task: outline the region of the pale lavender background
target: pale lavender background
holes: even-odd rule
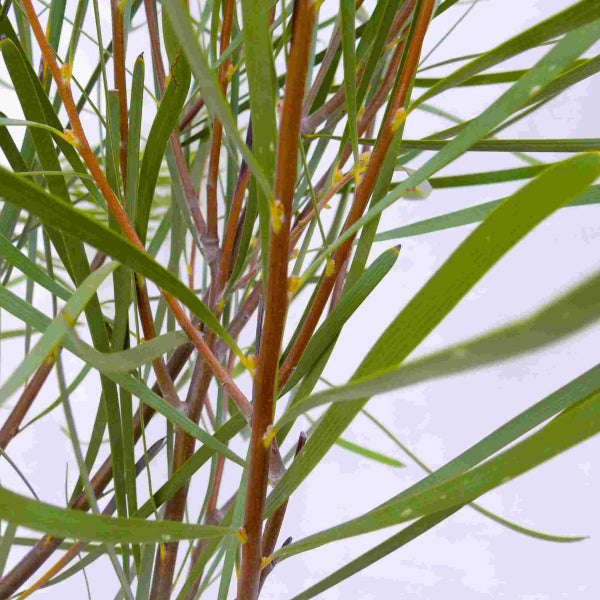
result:
[[[520,524],[554,534],[591,536],[587,541],[575,544],[555,544],[529,539],[506,529],[467,508],[402,549],[319,597],[329,600],[395,598],[411,595],[430,600],[496,598],[540,600],[565,598],[583,600],[598,598],[597,560],[600,554],[598,466],[594,458],[600,443],[595,438],[480,499],[484,507]],[[376,398],[367,406],[431,467],[439,467],[510,418],[597,363],[598,325],[560,343],[528,356]],[[547,220],[495,266],[415,352],[414,357],[469,337],[530,312],[599,267],[600,243],[597,206],[566,209]],[[387,468],[336,447],[291,498],[281,540],[291,534],[295,540],[361,514],[419,479],[423,473],[365,418],[359,416],[344,437],[407,462],[406,470]],[[324,375],[333,382],[343,383],[384,328],[473,228],[465,227],[404,240],[400,260],[374,295],[359,309],[344,333]],[[452,56],[484,51],[574,2],[562,0],[482,0],[427,64]],[[64,504],[65,465],[68,460],[71,487],[76,471],[69,440],[61,431],[64,418],[57,410],[42,427],[31,429],[9,446],[9,452],[33,482],[43,500]],[[600,81],[595,77],[577,85],[534,115],[504,133],[505,137],[526,138],[559,137],[600,137],[597,103]],[[290,598],[397,531],[393,528],[333,544],[281,563],[272,574],[261,597],[268,599]],[[504,196],[519,187],[518,183],[435,192],[425,203],[401,201],[384,213],[383,228],[387,229]],[[467,119],[486,107],[505,86],[486,86],[466,103],[464,91],[452,91],[434,99],[433,104]],[[81,439],[88,437],[98,393],[97,379],[90,377],[72,398]],[[476,168],[487,170],[523,164],[511,156],[472,152],[444,170],[445,174],[470,172]],[[101,559],[87,570],[94,598],[112,598],[118,587],[108,559]],[[37,594],[41,598],[86,598],[83,576],[79,575],[62,585]],[[448,126],[446,121],[418,112],[409,119],[405,136],[412,137]],[[426,48],[430,48],[467,7],[462,3],[434,21]],[[2,379],[22,358],[22,341],[2,343]],[[0,461],[2,485],[29,494],[4,461]],[[524,57],[501,64],[498,71],[532,65],[541,54],[532,51]],[[96,52],[90,44],[74,72],[83,74],[96,64]],[[18,118],[12,94],[2,90],[2,110]],[[131,39],[129,63],[146,42],[139,35]],[[191,489],[200,507],[206,469]],[[157,418],[149,429],[150,441],[163,434],[163,421]],[[78,361],[64,354],[65,365],[71,376],[80,368]],[[36,288],[35,305],[49,311],[48,299]],[[3,312],[2,329],[22,326]],[[108,3],[100,3],[106,33],[109,29]],[[164,459],[152,470],[157,482],[165,473]],[[237,486],[230,478],[221,492],[224,500]],[[373,257],[392,244],[388,242],[377,245]],[[337,3],[326,0],[325,10],[336,11]],[[139,478],[140,494],[145,494],[146,482]],[[216,586],[204,596],[216,599]],[[292,320],[299,319],[299,309],[292,309]],[[145,117],[149,126],[153,117],[149,109]],[[449,71],[428,71],[428,76]],[[234,449],[244,450],[239,440]]]

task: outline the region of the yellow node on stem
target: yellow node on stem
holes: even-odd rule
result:
[[[368,165],[371,156],[371,152],[365,152],[360,155],[359,160],[359,169],[362,174],[366,169]]]
[[[272,228],[275,233],[279,233],[284,222],[285,217],[283,204],[279,200],[275,200],[270,203],[271,220]]]
[[[277,430],[271,425],[269,425],[265,434],[263,437],[263,444],[266,450],[270,447],[271,443],[277,432]]]
[[[254,374],[254,372],[257,366],[257,357],[253,355],[245,357],[241,358],[242,363],[247,370],[252,374]]]
[[[335,265],[334,261],[330,258],[328,258],[327,261],[325,270],[325,274],[328,278],[329,277],[333,275],[335,269]]]
[[[228,82],[230,82],[234,74],[235,74],[236,68],[235,69],[231,63],[228,66],[226,73],[226,78]]]
[[[261,570],[268,566],[274,559],[275,557],[272,553],[270,556],[261,558]]]
[[[240,529],[235,532],[235,535],[238,540],[243,544],[247,543],[248,539],[246,531],[244,527],[241,527]]]
[[[67,85],[69,85],[70,80],[72,72],[72,65],[69,63],[64,63],[60,68],[61,76],[63,80],[63,82]]]
[[[68,129],[69,130],[66,130],[60,134],[63,139],[76,148],[79,148],[80,142],[79,138],[75,135],[73,131]]]
[[[395,133],[405,121],[407,116],[407,111],[403,108],[399,108],[396,112],[393,119],[391,127],[393,133]]]
[[[76,322],[76,319],[71,315],[69,313],[63,312],[62,316],[65,321],[69,327],[73,328]]]
[[[336,166],[336,168],[333,175],[333,183],[336,184],[340,182],[343,178],[344,177],[342,171],[338,168]]]

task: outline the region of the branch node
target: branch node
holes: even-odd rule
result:
[[[245,527],[241,527],[240,529],[235,532],[235,537],[239,540],[241,544],[246,544],[248,540],[248,539]]]

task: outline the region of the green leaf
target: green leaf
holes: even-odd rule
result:
[[[586,538],[579,536],[557,536],[525,528],[488,511],[477,504],[471,502],[470,507],[498,523],[516,532],[541,540],[562,543],[570,543],[582,540]],[[403,444],[398,439],[394,434],[372,415],[363,409],[364,415],[368,418],[387,436],[415,462],[430,475],[433,473],[422,461]]]
[[[269,194],[261,188],[256,190],[260,220],[261,246],[264,250],[269,248],[270,215],[269,206],[275,166],[275,152],[277,144],[277,124],[275,111],[277,99],[275,77],[275,69],[267,3],[261,0],[242,0],[243,26],[242,31],[245,49],[245,59],[249,91],[250,111],[250,121],[252,125],[252,151],[258,164],[267,177],[269,184]],[[268,251],[262,251],[263,275],[266,275],[268,263]]]
[[[337,440],[336,445],[337,445],[351,452],[380,463],[399,468],[403,468],[407,465],[395,459],[382,454],[341,438]]]
[[[23,178],[0,167],[0,196],[39,217],[45,224],[59,228],[98,249],[151,280],[164,290],[174,295],[234,350],[239,357],[243,356],[241,350],[207,307],[191,290],[147,254],[138,249],[121,236],[91,218],[82,211],[49,194]]]
[[[383,241],[399,239],[451,228],[473,223],[479,222],[486,218],[503,200],[496,200],[428,219],[398,228],[382,232],[375,236],[375,241]],[[564,207],[583,206],[600,203],[600,186],[595,184]]]
[[[117,267],[119,263],[109,263],[88,276],[84,282],[78,287],[64,307],[46,330],[41,338],[24,360],[12,373],[0,389],[0,405],[25,382],[44,360],[53,359],[53,355],[64,338],[74,325],[77,319],[87,304],[95,295],[97,289],[104,281]]]
[[[31,261],[28,257],[13,246],[7,238],[0,234],[0,258],[5,259],[12,265],[20,270],[23,274],[63,300],[69,300],[72,292],[67,289],[49,276],[43,269]]]
[[[356,183],[358,183],[359,174],[358,170],[359,158],[357,120],[356,70],[357,70],[355,50],[355,4],[354,0],[340,0],[341,35],[344,75],[345,104],[348,121],[349,134],[352,146],[355,168],[355,173]]]
[[[392,322],[370,351],[355,373],[353,379],[366,377],[384,369],[400,364],[444,318],[485,273],[510,249],[546,217],[586,189],[600,173],[600,155],[586,154],[574,157],[548,169],[496,208],[489,216],[457,249]],[[266,514],[270,513],[283,502],[310,472],[363,407],[369,398],[346,402],[329,408],[300,454],[267,499]],[[544,203],[539,202],[540,197],[547,198]]]
[[[291,421],[310,409],[327,403],[348,402],[405,387],[417,383],[461,372],[508,358],[512,358],[526,352],[543,347],[592,323],[600,318],[600,304],[596,301],[600,294],[600,274],[596,274],[559,299],[553,302],[531,317],[519,320],[483,335],[397,367],[376,372],[363,378],[353,379],[350,383],[320,392],[304,400],[300,400],[279,419],[275,429]]]
[[[185,59],[181,58],[172,67],[172,72],[168,84],[149,133],[142,160],[139,176],[139,184],[136,202],[135,223],[136,229],[141,240],[145,245],[149,219],[157,181],[160,169],[171,134],[179,121],[179,117],[189,89],[191,78],[191,73],[189,65]]]
[[[485,140],[473,142],[467,147],[461,150],[461,153],[466,151],[487,152],[574,152],[596,151],[600,150],[600,138],[580,138],[578,139],[521,139]],[[436,150],[440,151],[451,149],[457,140],[442,140],[428,139],[416,140],[406,139],[402,141],[402,149],[407,150]],[[304,136],[310,139],[325,138],[333,140],[343,140],[341,136],[317,133]],[[374,145],[376,140],[372,138],[359,138],[360,144],[369,145]],[[434,172],[440,169],[448,163],[444,163],[437,168]],[[468,122],[465,126],[475,122],[480,118]],[[421,169],[415,171],[416,175],[420,175]],[[413,176],[408,179],[413,180]]]
[[[0,517],[6,521],[57,537],[109,543],[148,543],[174,541],[188,539],[207,539],[222,536],[233,532],[230,528],[207,525],[194,525],[171,521],[150,521],[133,518],[115,518],[99,515],[89,515],[77,510],[61,508],[33,500],[0,487]]]
[[[393,267],[399,255],[399,248],[393,247],[382,253],[363,274],[359,280],[344,294],[335,308],[313,335],[297,366],[285,387],[280,393],[280,397],[292,388],[306,375],[329,346],[337,337],[345,324],[364,301]]]
[[[467,124],[459,135],[404,181],[399,184],[350,227],[331,245],[316,258],[303,277],[308,278],[329,257],[334,249],[343,243],[397,200],[407,191],[416,187],[432,175],[461,155],[489,133],[492,129],[525,103],[529,97],[553,78],[553,74],[566,66],[594,43],[600,36],[600,19],[567,35],[554,47],[529,71],[515,84],[476,118]]]
[[[75,335],[71,334],[71,341],[77,349],[79,356],[85,360],[93,363],[94,368],[106,373],[127,373],[133,371],[142,365],[147,364],[189,341],[184,331],[173,331],[154,338],[127,350],[108,353],[101,353],[94,350],[79,340]]]
[[[133,73],[131,91],[130,111],[129,118],[129,130],[127,164],[127,178],[125,200],[126,211],[131,221],[136,223],[136,212],[139,178],[139,164],[143,103],[145,64],[142,54],[136,60]]]

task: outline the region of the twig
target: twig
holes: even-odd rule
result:
[[[221,121],[215,117],[213,123],[213,128],[207,182],[207,232],[209,240],[213,243],[218,244],[218,208],[217,189],[220,157],[223,129]],[[220,39],[220,55],[224,53],[229,45],[232,27],[235,4],[234,0],[225,0],[223,20]],[[228,70],[232,61],[228,58],[220,65],[218,73],[219,83],[222,93],[226,94],[228,79]],[[215,276],[217,264],[212,261],[209,265],[214,271]]]
[[[62,540],[48,536],[43,536],[40,540],[3,578],[0,582],[0,598],[9,597],[40,568],[59,546]],[[261,293],[261,288],[257,287],[241,306],[236,317],[232,320],[229,330],[232,339],[236,339],[251,317],[257,305]],[[171,377],[176,378],[193,352],[194,345],[190,342],[179,347],[174,351],[167,364],[167,368]],[[113,476],[112,457],[108,456],[96,473],[91,482],[95,494],[100,495],[109,484]],[[137,412],[134,418],[133,429],[133,444],[141,438],[143,428],[142,423],[148,424],[156,412],[148,405],[143,405],[142,413]],[[78,510],[87,511],[89,507],[86,494],[82,493],[70,503],[70,507]],[[218,358],[222,357],[227,348],[224,342],[220,342],[215,348]],[[161,395],[160,387],[156,383],[151,390],[155,393]]]
[[[204,102],[203,98],[198,98],[190,107],[186,113],[182,118],[179,125],[179,130],[180,132],[186,129],[191,123],[200,110],[204,107]]]
[[[118,0],[111,0],[112,29],[113,35],[113,45],[114,81],[115,87],[118,93],[119,103],[120,159],[120,166],[123,184],[123,188],[126,189],[127,169],[127,158],[129,130],[128,129],[128,110],[126,85],[125,64],[124,14],[123,15],[124,4]]]
[[[13,409],[0,430],[0,448],[4,450],[17,433],[20,426],[28,411],[55,364],[54,357],[48,357],[40,366],[26,386]]]

